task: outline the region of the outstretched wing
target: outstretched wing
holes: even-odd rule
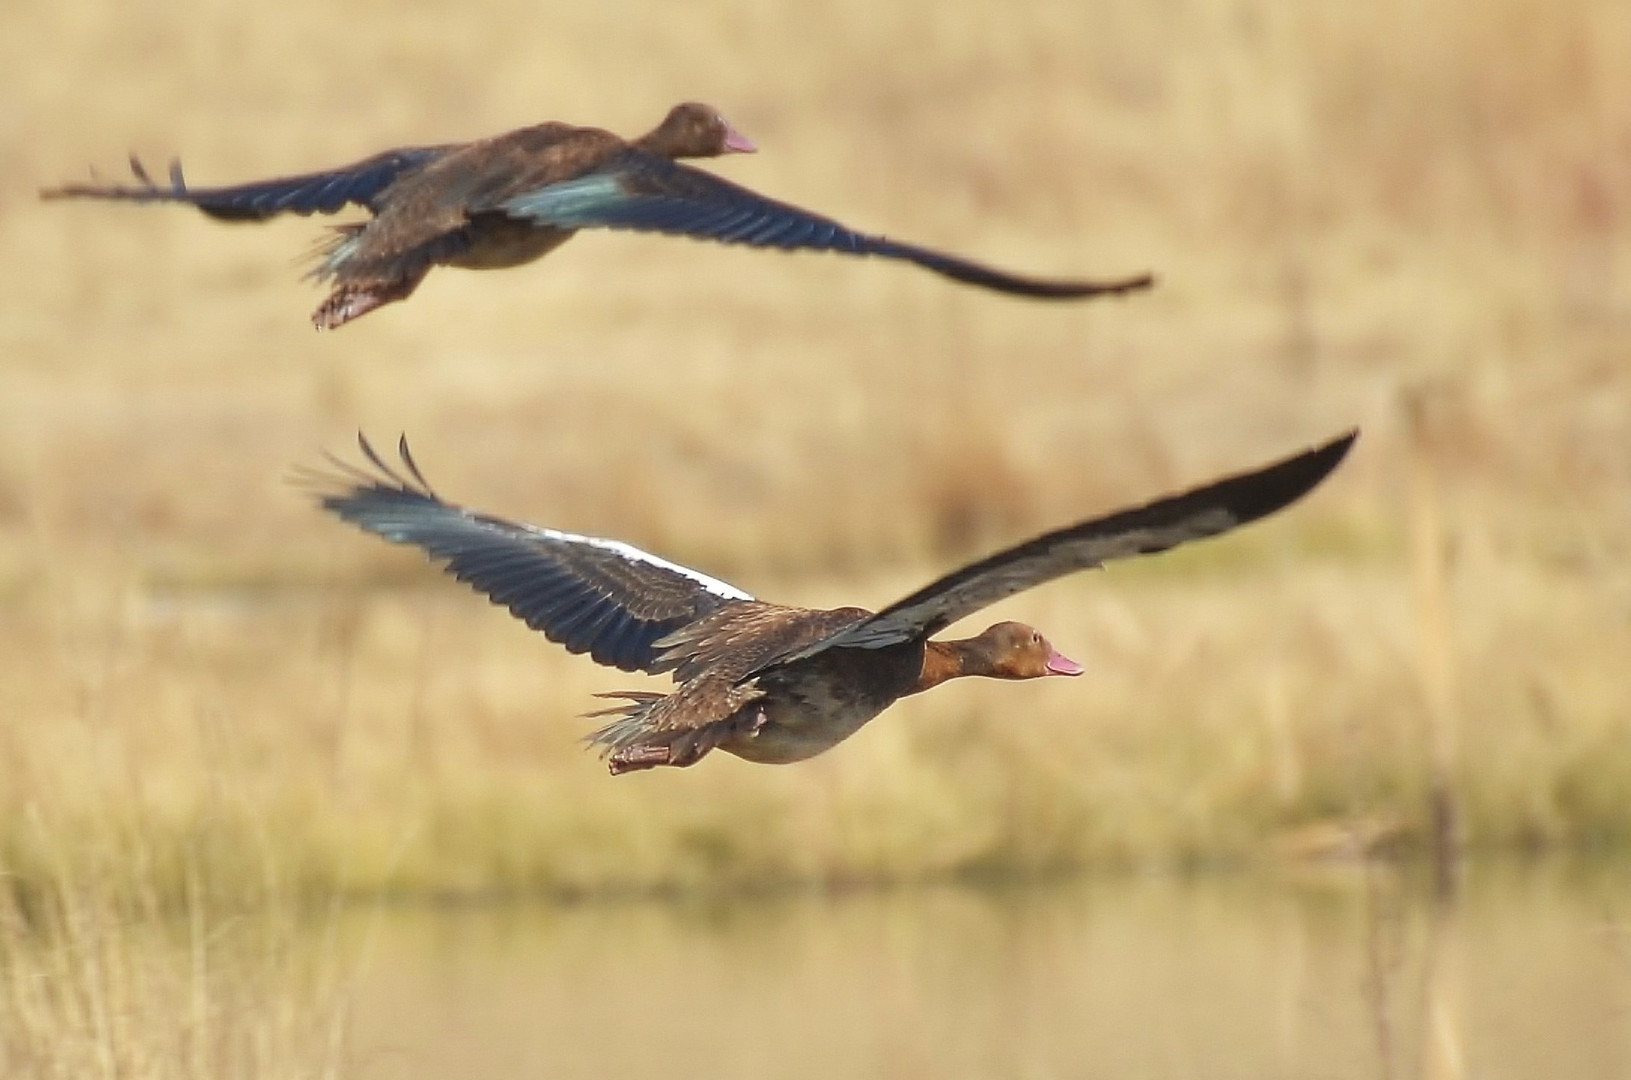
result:
[[[595,662],[629,671],[666,671],[656,641],[725,606],[753,599],[746,592],[697,572],[668,562],[625,543],[514,523],[447,504],[435,495],[415,465],[404,437],[397,446],[404,472],[387,465],[359,433],[359,447],[373,469],[364,470],[330,458],[338,473],[305,471],[297,478],[317,489],[320,505],[343,519],[392,542],[418,546],[453,575],[573,653],[588,653]]]
[[[338,169],[224,187],[198,188],[187,186],[179,162],[171,163],[168,187],[157,184],[139,160],[131,156],[130,167],[137,183],[125,186],[99,183],[70,184],[40,191],[42,199],[91,198],[143,202],[175,202],[193,205],[214,218],[230,221],[259,221],[285,212],[302,215],[339,212],[348,202],[374,211],[376,198],[398,179],[448,152],[453,146],[395,148]]]
[[[841,630],[790,659],[799,659],[833,647],[881,648],[933,634],[944,627],[999,600],[1076,571],[1098,567],[1109,561],[1155,553],[1198,539],[1218,535],[1282,509],[1314,488],[1342,461],[1359,434],[1352,431],[1321,446],[1261,468],[1040,536],[956,571],[849,628]]]
[[[1112,281],[1055,280],[1019,276],[936,251],[854,231],[830,219],[760,195],[707,172],[631,149],[584,175],[509,197],[493,209],[515,217],[562,228],[605,228],[659,232],[721,242],[787,250],[803,249],[906,260],[956,280],[1011,294],[1042,298],[1072,298],[1128,292],[1148,287],[1153,280],[1149,273]]]

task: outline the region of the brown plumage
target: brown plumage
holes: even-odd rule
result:
[[[1223,533],[1289,505],[1324,479],[1346,455],[1358,433],[1349,433],[1312,450],[1178,494],[1050,532],[962,568],[877,613],[858,608],[811,610],[765,603],[725,583],[621,543],[520,524],[459,508],[436,497],[400,441],[401,469],[391,467],[359,436],[368,469],[330,459],[340,472],[305,472],[324,509],[390,541],[418,546],[450,572],[569,650],[622,670],[673,675],[672,692],[627,691],[606,695],[620,703],[592,715],[610,718],[589,740],[600,747],[613,773],[694,763],[716,747],[756,763],[800,761],[836,745],[900,698],[964,676],[1015,680],[1081,674],[1082,667],[1062,655],[1036,630],[1016,622],[998,623],[972,638],[939,642],[932,635],[993,602],[1066,574]]]
[[[312,319],[319,329],[330,329],[410,295],[433,266],[444,265],[476,269],[506,268],[538,259],[582,228],[632,229],[762,247],[832,251],[907,260],[953,279],[1016,295],[1060,299],[1123,293],[1151,285],[1149,274],[1106,282],[1035,279],[1014,275],[946,254],[851,230],[829,219],[765,197],[677,161],[756,149],[709,106],[687,102],[673,108],[658,128],[631,142],[603,130],[549,122],[469,143],[393,149],[337,169],[220,188],[188,188],[178,162],[171,169],[168,187],[155,183],[138,160],[130,159],[136,185],[72,184],[40,192],[45,199],[88,198],[189,204],[222,221],[258,221],[283,213],[335,213],[351,203],[372,212],[371,220],[339,226],[321,250],[312,276],[332,287]]]

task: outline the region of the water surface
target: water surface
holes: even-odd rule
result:
[[[1386,868],[1335,867],[1247,876],[1128,877],[1002,888],[949,887],[697,903],[646,901],[391,910],[368,918],[373,944],[357,998],[354,1060],[364,1078],[798,1078],[1301,1078],[1456,1076],[1487,1078],[1615,1078],[1631,1076],[1631,867],[1473,866],[1453,902],[1437,902],[1427,882]]]

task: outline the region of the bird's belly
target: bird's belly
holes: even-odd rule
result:
[[[765,708],[765,718],[756,730],[721,744],[721,749],[753,762],[776,764],[800,761],[820,754],[846,739],[883,710],[887,703],[872,705],[855,702],[839,708],[817,709],[798,704],[773,704]]]
[[[871,651],[834,650],[766,680],[765,697],[745,707],[744,712],[757,711],[740,729],[741,733],[721,743],[720,748],[747,760],[764,763],[789,763],[812,757],[845,740],[903,695],[914,684],[922,665],[922,644],[896,649]]]
[[[470,269],[500,269],[513,267],[535,260],[565,242],[575,231],[517,221],[507,218],[499,218],[494,223],[481,225],[476,239],[466,250],[449,260],[449,265]]]

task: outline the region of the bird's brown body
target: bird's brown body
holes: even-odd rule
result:
[[[678,685],[672,693],[656,696],[640,692],[606,695],[625,698],[625,704],[594,715],[618,715],[594,739],[610,748],[608,758],[614,773],[656,764],[684,765],[717,748],[755,762],[780,764],[803,760],[836,745],[901,697],[913,691],[921,678],[925,644],[912,641],[889,649],[824,652],[754,674],[769,661],[807,647],[871,614],[863,609],[809,610],[751,601],[726,608],[659,643],[669,649]]]
[[[370,222],[340,227],[324,250],[313,276],[332,283],[332,293],[314,315],[314,324],[323,329],[335,328],[379,306],[409,297],[436,264],[478,270],[512,268],[538,259],[571,238],[577,230],[536,223],[495,210],[484,210],[518,194],[588,173],[631,145],[608,131],[549,122],[449,149],[422,167],[402,176],[390,186]],[[675,145],[679,152],[689,149],[700,156],[724,137],[698,132],[696,146]]]
[[[907,260],[959,281],[1018,295],[1062,299],[1129,292],[1150,285],[1149,274],[1106,282],[1035,279],[1014,275],[946,254],[853,231],[830,219],[769,199],[678,161],[753,150],[755,146],[705,104],[677,105],[653,131],[630,141],[602,129],[547,122],[469,143],[397,148],[337,169],[219,188],[189,188],[178,166],[172,167],[169,186],[158,185],[134,159],[135,185],[71,184],[42,192],[42,197],[185,203],[223,221],[259,221],[281,213],[333,213],[354,204],[373,214],[369,220],[337,226],[311,275],[330,286],[331,293],[312,316],[318,328],[335,328],[386,304],[407,298],[435,266],[498,270],[534,261],[583,228],[633,229],[762,247],[818,250]]]

